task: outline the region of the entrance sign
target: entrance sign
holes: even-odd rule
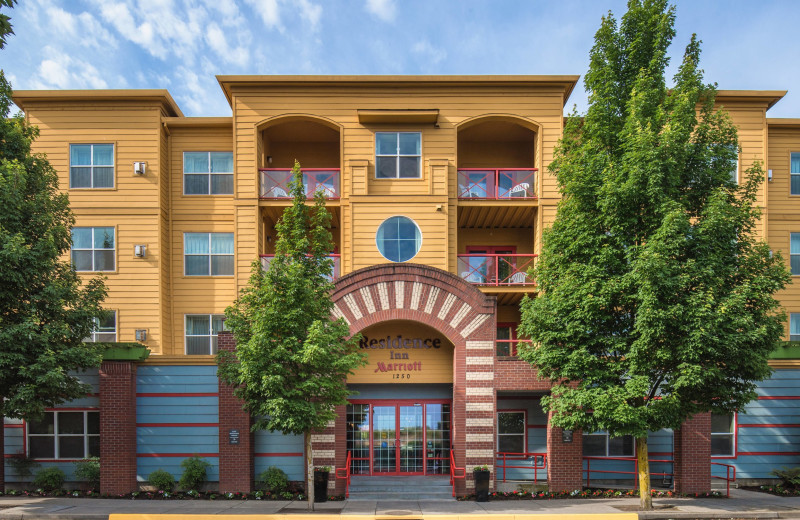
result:
[[[369,356],[367,365],[356,370],[347,380],[349,384],[366,383],[453,383],[453,345],[449,340],[433,329],[415,322],[394,321],[377,325],[362,332],[362,338],[359,345],[360,349]]]

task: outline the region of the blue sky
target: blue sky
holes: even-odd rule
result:
[[[230,115],[230,110],[214,76],[221,74],[585,74],[589,51],[602,15],[611,10],[618,17],[625,13],[625,0],[237,0],[22,0],[10,13],[16,34],[0,54],[0,63],[15,89],[167,88],[188,116]],[[800,38],[796,29],[800,19],[800,0],[677,0],[677,34],[670,52],[676,65],[693,31],[703,40],[702,64],[708,82],[716,82],[721,89],[748,89],[789,90],[789,94],[767,113],[770,117],[800,117]],[[575,90],[569,104],[585,110],[586,97],[582,87]]]

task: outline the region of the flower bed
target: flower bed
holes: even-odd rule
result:
[[[791,497],[796,496],[800,496],[800,488],[788,488],[778,484],[779,485],[764,485],[757,487],[747,487],[746,489],[753,491],[758,491],[778,496],[787,496]]]
[[[282,500],[303,501],[307,498],[304,494],[297,492],[271,493],[267,491],[255,491],[251,493],[228,492],[222,493],[190,491],[182,492],[144,491],[126,494],[112,495],[107,494],[103,495],[95,491],[80,491],[76,490],[70,491],[62,490],[47,492],[38,488],[37,490],[8,490],[4,492],[0,492],[0,496],[41,497],[65,497],[88,498],[113,498],[139,500]],[[328,501],[345,501],[344,495],[329,495]]]
[[[539,500],[587,498],[627,498],[640,496],[638,490],[600,489],[585,489],[581,490],[555,492],[545,491],[519,491],[497,492],[488,494],[491,500]],[[724,494],[718,491],[712,491],[708,493],[699,493],[689,494],[677,493],[670,490],[651,490],[651,496],[659,498],[676,497],[699,498],[727,498]],[[475,499],[475,495],[469,495],[458,498],[463,501]]]

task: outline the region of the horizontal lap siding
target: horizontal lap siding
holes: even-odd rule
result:
[[[304,477],[304,439],[302,435],[285,435],[279,432],[272,432],[261,430],[254,433],[254,469],[256,477],[271,466],[276,466],[283,470],[291,481],[302,481]]]
[[[759,384],[759,400],[749,403],[745,408],[745,413],[737,414],[737,455],[735,459],[719,460],[722,462],[735,465],[737,472],[737,478],[775,478],[770,472],[783,466],[794,466],[800,463],[800,420],[800,370],[776,370],[771,378]],[[793,425],[781,427],[780,424]],[[751,425],[770,425],[761,427]],[[763,399],[775,397],[780,399]],[[786,397],[796,397],[791,400]]]
[[[800,127],[795,128],[769,128],[769,160],[768,167],[773,171],[773,179],[768,183],[769,211],[770,222],[773,218],[800,220],[800,195],[790,195],[790,157],[792,152],[800,153]]]
[[[4,453],[7,458],[13,455],[24,455],[25,451],[25,443],[24,430],[22,420],[18,419],[14,419],[4,418]],[[5,463],[5,482],[19,482],[21,479],[10,463]]]
[[[139,481],[145,481],[151,472],[157,469],[163,469],[172,473],[177,478],[182,473],[181,462],[187,456],[197,455],[213,465],[208,469],[207,480],[218,481],[218,427],[219,415],[218,385],[215,366],[140,366],[137,371],[137,472]]]

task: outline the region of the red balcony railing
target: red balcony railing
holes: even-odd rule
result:
[[[537,169],[482,169],[466,168],[458,170],[458,199],[488,199],[499,200],[514,199],[536,199],[536,175]]]
[[[340,195],[340,169],[302,169],[304,191],[308,199],[313,199],[316,192],[321,192],[329,199],[338,199]],[[291,198],[289,185],[292,179],[291,169],[260,169],[260,199],[286,199]]]
[[[331,276],[328,277],[329,280],[333,280],[337,279],[340,275],[340,254],[330,254],[329,258],[333,259],[333,270]],[[260,255],[261,263],[264,270],[268,269],[270,263],[275,256],[273,253],[268,255]]]
[[[498,286],[532,285],[534,281],[527,271],[533,267],[537,255],[531,254],[464,254],[458,255],[457,269],[461,278],[475,285]]]

